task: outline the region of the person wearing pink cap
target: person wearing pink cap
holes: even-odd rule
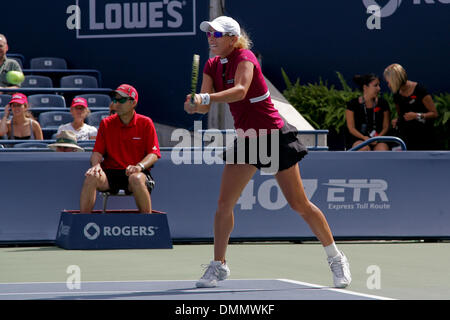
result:
[[[297,129],[282,118],[273,104],[258,61],[254,54],[249,50],[251,42],[235,20],[229,17],[222,16],[210,21],[205,21],[200,24],[200,29],[206,33],[209,46],[215,57],[208,59],[203,70],[203,77],[200,94],[195,94],[193,104],[189,93],[186,97],[184,108],[187,113],[207,113],[212,102],[228,103],[238,136],[233,146],[223,153],[223,157],[226,162],[223,172],[217,209],[214,221],[214,259],[209,264],[200,280],[196,283],[196,287],[216,287],[219,281],[226,279],[230,273],[225,257],[230,235],[234,227],[234,218],[233,209],[245,187],[258,169],[267,169],[267,163],[261,155],[265,145],[271,156],[270,166],[274,165],[275,169],[269,172],[274,175],[288,203],[308,224],[313,232],[323,245],[336,287],[344,288],[352,282],[348,260],[337,247],[327,221],[320,209],[310,202],[305,193],[299,169],[298,163],[307,153],[305,146],[301,143]],[[257,148],[249,149],[252,144]]]
[[[8,105],[5,106],[4,115],[0,122],[0,136],[7,134],[9,139],[20,140],[43,140],[43,133],[39,122],[33,119],[28,109],[28,99],[23,93],[14,93]],[[9,120],[10,113],[12,113],[12,119]]]
[[[148,117],[136,113],[135,109],[138,102],[138,93],[134,87],[123,83],[113,92],[112,101],[115,106],[116,114],[101,120],[95,144],[90,161],[92,166],[87,171],[80,198],[80,212],[85,213],[92,212],[96,198],[96,191],[109,191],[114,194],[123,189],[128,194],[133,194],[137,207],[141,213],[152,213],[150,194],[154,185],[154,181],[150,174],[150,169],[161,156],[155,128],[152,120]]]
[[[73,122],[61,125],[58,129],[57,134],[61,133],[63,131],[73,131],[76,135],[77,141],[90,140],[95,139],[97,135],[97,128],[93,126],[86,124],[85,120],[88,116],[90,112],[88,105],[87,100],[81,97],[75,97],[72,101],[70,111],[73,117]]]

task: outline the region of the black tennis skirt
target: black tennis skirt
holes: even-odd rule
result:
[[[224,161],[228,164],[250,164],[265,172],[273,174],[291,167],[300,161],[308,153],[307,149],[300,140],[300,136],[297,129],[293,126],[289,124],[284,118],[284,126],[275,133],[263,135],[254,138],[246,137],[237,137],[232,144],[221,156]]]

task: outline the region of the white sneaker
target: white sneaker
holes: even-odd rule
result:
[[[221,261],[211,261],[209,265],[203,265],[206,269],[204,274],[199,281],[196,282],[196,288],[209,288],[217,286],[217,282],[227,279],[230,274],[230,270],[225,262],[223,265]]]
[[[340,288],[344,288],[348,286],[351,282],[351,276],[349,263],[346,257],[341,250],[341,254],[335,257],[327,259],[330,267],[333,274],[333,278],[335,287]]]

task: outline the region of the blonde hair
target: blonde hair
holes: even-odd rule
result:
[[[242,49],[252,49],[250,48],[254,45],[253,44],[251,40],[245,31],[241,29],[241,34],[238,38],[234,46],[235,48]]]
[[[407,74],[404,68],[399,64],[394,63],[390,65],[385,69],[384,74],[385,79],[389,82],[392,92],[397,93],[402,86],[406,83],[408,79]]]

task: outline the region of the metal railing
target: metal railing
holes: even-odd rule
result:
[[[319,146],[319,135],[324,134],[328,134],[329,130],[298,130],[298,133],[304,135],[314,135],[314,145],[312,146],[305,146],[309,149],[307,150],[316,151],[327,151],[329,147],[325,146]],[[210,147],[205,147],[204,144],[204,136],[209,133],[212,134],[218,133],[227,135],[228,134],[235,135],[237,130],[233,129],[227,129],[223,130],[219,129],[206,129],[204,130],[198,130],[198,131],[201,135],[201,144],[202,142],[201,148],[206,150]]]
[[[356,146],[346,151],[357,151],[373,142],[395,142],[401,146],[402,151],[406,151],[407,149],[406,145],[403,140],[397,137],[391,136],[378,136],[380,137],[375,137],[371,138]]]
[[[160,151],[175,151],[179,150],[200,151],[215,151],[225,150],[226,147],[213,147],[205,146],[204,135],[208,133],[234,134],[237,132],[233,129],[222,130],[216,129],[210,129],[206,130],[199,130],[202,139],[201,146],[171,147],[160,147]],[[5,139],[0,141],[0,152],[6,152],[11,151],[15,152],[24,151],[39,151],[43,152],[52,150],[47,150],[44,148],[34,148],[36,147],[19,148],[13,146],[20,143],[29,142],[44,143],[48,144],[55,143],[57,139],[31,140],[11,140]],[[298,133],[306,135],[314,135],[314,146],[305,146],[311,151],[328,151],[328,146],[319,146],[319,134],[328,134],[328,130],[299,130]],[[79,141],[79,145],[85,149],[85,151],[91,151],[93,147],[94,141]]]

